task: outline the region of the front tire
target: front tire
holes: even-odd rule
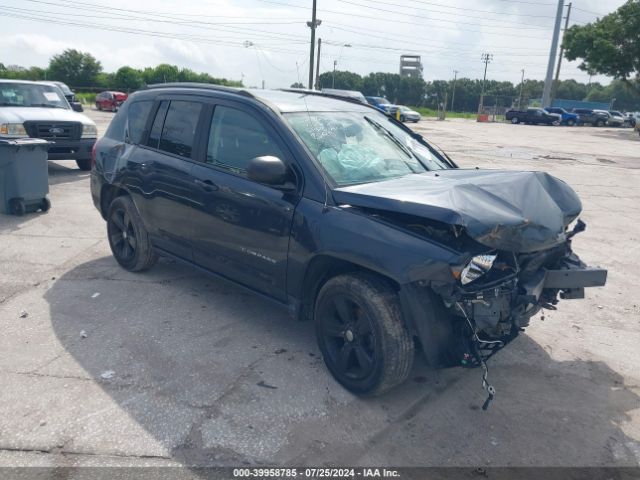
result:
[[[570,127],[575,125],[576,124],[575,120],[571,119],[570,119],[568,120],[567,121],[567,125],[570,126]]]
[[[514,124],[514,125],[519,123],[519,119],[518,117],[514,117],[511,119],[511,123]]]
[[[605,124],[606,123],[602,120],[597,120],[595,124],[596,127],[603,127]]]
[[[109,208],[107,216],[107,234],[112,253],[118,263],[128,271],[136,272],[148,269],[155,264],[158,258],[154,251],[141,218],[131,198],[127,196],[121,196],[114,199]]]
[[[79,169],[83,171],[90,171],[91,169],[91,159],[76,159],[76,163]]]
[[[358,395],[378,395],[405,381],[411,370],[414,357],[414,342],[403,321],[397,294],[386,279],[368,273],[342,274],[329,280],[321,289],[316,300],[314,316],[318,343],[327,367],[337,381],[347,389]]]

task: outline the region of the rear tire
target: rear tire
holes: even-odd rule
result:
[[[519,123],[519,119],[518,117],[514,117],[511,119],[511,123],[514,124],[514,125]]]
[[[109,208],[107,216],[107,231],[109,243],[114,257],[119,264],[128,271],[135,272],[147,270],[155,264],[158,258],[154,251],[141,218],[133,202],[129,196],[115,197]]]
[[[574,119],[570,119],[568,120],[567,121],[567,125],[570,126],[574,126],[576,123]]]
[[[603,127],[605,124],[603,120],[597,120],[595,124],[596,127]]]
[[[397,294],[388,281],[381,277],[367,272],[340,275],[329,280],[321,289],[316,299],[314,316],[318,343],[327,367],[337,381],[347,389],[358,395],[378,395],[404,382],[410,373],[414,357],[414,342],[403,321]]]
[[[102,109],[100,104],[98,103],[96,103],[96,109],[99,111],[103,110]]]
[[[91,169],[91,159],[76,159],[76,163],[79,169],[83,171],[90,171]]]

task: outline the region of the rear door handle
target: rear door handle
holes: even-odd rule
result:
[[[195,183],[199,186],[204,190],[208,192],[211,192],[217,190],[217,185],[215,184],[210,180],[205,180],[195,179]]]

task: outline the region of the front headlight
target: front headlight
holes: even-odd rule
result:
[[[97,129],[96,125],[92,124],[83,124],[82,129],[82,138],[96,138],[97,136]]]
[[[461,273],[460,278],[462,285],[468,284],[476,280],[488,272],[492,267],[497,255],[484,254],[473,257],[469,263],[464,268]]]
[[[16,138],[17,137],[29,137],[23,124],[19,123],[4,123],[0,125],[0,136]]]

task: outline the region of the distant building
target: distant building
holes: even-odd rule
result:
[[[400,60],[400,77],[417,78],[422,78],[423,74],[423,67],[421,61],[421,57],[417,55],[401,55]]]

